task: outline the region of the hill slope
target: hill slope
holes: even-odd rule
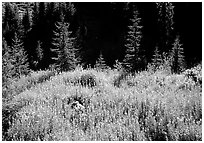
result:
[[[118,71],[112,70],[108,70],[103,72],[92,69],[88,70],[79,69],[74,71],[54,75],[47,71],[43,72],[34,73],[29,77],[23,77],[16,82],[13,82],[13,86],[12,91],[13,95],[10,101],[3,103],[3,140],[44,140],[42,141],[51,140],[59,141],[68,140],[98,140],[96,141],[119,140],[137,141],[148,140],[166,140],[170,141],[181,140],[202,140],[202,92],[201,85],[197,84],[183,74],[181,75],[169,75],[159,72],[154,73],[144,72],[138,73],[133,76],[128,75],[121,79],[121,75]],[[115,81],[119,81],[118,86],[114,86]],[[32,83],[24,81],[32,81]]]

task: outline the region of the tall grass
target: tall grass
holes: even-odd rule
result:
[[[194,85],[190,87],[180,88],[181,85],[185,83],[186,79],[185,75],[166,75],[158,72],[149,74],[148,72],[135,73],[134,75],[128,75],[122,80],[118,80],[117,77],[120,78],[120,73],[114,70],[104,71],[103,72],[92,69],[86,70],[79,69],[69,72],[64,72],[58,75],[50,77],[49,79],[35,84],[31,87],[16,93],[9,102],[4,103],[2,108],[3,112],[3,140],[8,140],[21,141],[25,140],[44,141],[63,141],[68,140],[72,141],[77,140],[83,141],[87,140],[104,141],[156,141],[160,140],[171,141],[189,141],[202,140],[202,91],[200,86]],[[73,104],[76,100],[83,109],[76,108]],[[113,86],[116,80],[120,86]],[[89,80],[95,84],[89,84]]]

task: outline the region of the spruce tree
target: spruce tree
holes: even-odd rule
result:
[[[172,64],[171,63],[172,67],[172,72],[177,73],[178,73],[184,70],[185,66],[185,63],[184,50],[182,46],[182,44],[180,44],[180,38],[181,37],[177,36],[173,44],[173,47],[171,52]]]
[[[36,2],[34,2],[33,11],[32,10],[32,15],[31,20],[32,18],[32,25],[31,23],[32,26],[37,25],[39,17],[38,16],[39,12],[38,7],[38,3]]]
[[[2,82],[3,86],[6,85],[6,84],[11,77],[12,79],[12,75],[16,74],[12,71],[12,70],[14,66],[12,64],[13,59],[12,58],[12,53],[11,49],[7,44],[6,40],[3,37],[2,44]]]
[[[155,48],[153,57],[152,61],[154,68],[154,70],[158,69],[159,67],[162,63],[162,59],[158,46],[155,47],[157,48]]]
[[[96,65],[95,65],[97,69],[102,70],[107,68],[105,61],[103,57],[102,52],[100,52],[99,57],[96,62]]]
[[[34,65],[36,69],[40,69],[42,67],[43,61],[42,62],[44,55],[43,50],[41,44],[42,46],[42,42],[40,41],[41,40],[37,41],[36,53],[36,57],[37,57],[35,61],[34,60]]]
[[[76,50],[77,53],[76,53],[78,61],[78,65],[79,64],[83,66],[82,60],[83,58],[82,52],[84,44],[84,40],[81,30],[81,28],[79,27],[76,32],[75,35],[74,46]]]
[[[121,62],[117,59],[116,61],[115,59],[115,64],[113,65],[114,69],[116,69],[118,71],[122,71],[123,70],[123,66]]]
[[[14,34],[19,32],[19,17],[16,5],[12,3],[8,2],[5,2],[4,5],[4,11],[2,23],[2,30],[3,36],[5,39],[7,43],[7,45],[11,46],[12,42],[12,40],[14,37],[16,35]]]
[[[23,16],[22,23],[24,31],[24,35],[25,37],[31,28],[31,22],[30,11],[28,5],[27,6],[26,11],[24,15]]]
[[[50,26],[48,27],[52,29],[55,27],[55,23],[57,19],[57,15],[56,14],[57,12],[56,3],[52,2],[48,3],[47,3],[46,7],[47,6],[46,16],[47,20],[49,23],[47,24],[50,24],[46,26]]]
[[[74,48],[73,42],[74,38],[70,37],[71,33],[71,31],[69,31],[69,23],[66,23],[64,20],[64,16],[65,15],[61,14],[60,21],[58,22],[56,22],[56,29],[54,32],[55,37],[53,40],[53,48],[51,48],[51,53],[52,51],[55,55],[55,56],[51,58],[54,60],[56,65],[62,70],[65,71],[70,70],[75,68],[77,63],[77,59],[75,53],[76,52]]]
[[[139,19],[139,13],[137,9],[134,9],[133,12],[133,18],[129,20],[131,20],[131,24],[132,25],[128,26],[129,30],[127,36],[125,47],[126,47],[126,54],[124,59],[123,62],[125,69],[132,71],[133,70],[139,70],[142,66],[143,59],[143,55],[141,55],[141,46],[140,44],[142,36],[142,31],[141,33],[142,26],[140,25],[141,19],[140,17]]]
[[[171,47],[170,46],[173,41],[173,37],[174,23],[173,19],[174,15],[174,7],[172,3],[170,2],[157,2],[156,4],[158,11],[158,15],[159,37],[158,42],[159,48],[161,52],[161,53],[169,51]]]
[[[3,37],[2,42],[2,98],[6,98],[8,94],[9,90],[8,89],[11,83],[11,80],[9,79],[13,79],[12,78],[15,73],[13,69],[14,65],[12,65],[12,60],[13,62],[12,56],[12,52],[10,46],[8,46],[6,41]]]
[[[11,46],[12,50],[12,56],[11,56],[13,60],[12,63],[15,73],[16,77],[20,77],[22,75],[26,75],[29,71],[29,66],[28,62],[27,55],[23,47],[23,43],[19,37],[19,36],[16,32],[15,34],[15,38],[14,36],[12,47]]]
[[[50,48],[52,40],[52,30],[54,29],[50,29],[53,27],[50,27],[50,23],[48,22],[47,15],[46,16],[48,8],[44,2],[40,2],[39,5],[39,18],[37,26],[38,30],[38,38],[39,36],[38,40],[40,40],[42,42],[41,47],[43,50],[43,56],[44,54],[42,61],[43,62],[38,65],[40,65],[39,67],[40,69],[44,69],[48,68],[49,65],[51,61],[51,57],[50,55],[51,53]]]
[[[31,21],[30,12],[28,4],[27,3],[26,11],[23,16],[22,19],[21,25],[21,29],[22,41],[24,41],[23,43],[25,44],[23,45],[28,54],[29,54],[29,49],[31,52],[30,48],[31,50],[31,47],[26,45],[27,39],[31,40],[29,36],[28,38],[28,35],[32,28],[31,27],[31,23],[32,25]],[[31,43],[29,42],[28,42],[29,44]],[[32,49],[32,51],[31,54],[33,51]]]
[[[27,75],[29,71],[29,65],[27,61],[27,56],[24,50],[23,45],[23,44],[19,38],[19,36],[16,32],[13,41],[12,46],[8,46],[6,42],[3,37],[2,44],[2,72],[3,82],[5,82],[9,80],[7,79],[18,78],[22,75]]]
[[[29,66],[31,69],[36,70],[36,63],[37,59],[36,52],[37,42],[39,37],[38,28],[38,23],[39,15],[38,17],[39,12],[38,8],[38,4],[36,1],[34,4],[33,2],[33,6],[32,10],[30,9],[28,10],[27,8],[25,15],[24,13],[22,24],[23,22],[24,36],[23,40],[24,46],[24,48],[27,54],[28,54],[28,58]]]
[[[73,19],[73,15],[74,16],[76,12],[76,7],[75,9],[74,3],[70,2],[66,2],[65,5],[65,11],[66,15],[65,16],[65,20],[66,20],[70,21],[72,17]]]

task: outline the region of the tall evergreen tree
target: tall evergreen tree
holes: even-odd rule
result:
[[[73,42],[74,38],[70,37],[71,33],[71,31],[69,31],[69,23],[66,23],[64,20],[64,15],[62,14],[60,18],[61,19],[60,21],[56,23],[56,29],[54,32],[55,38],[53,39],[53,43],[54,47],[50,50],[55,53],[55,57],[52,57],[53,61],[54,59],[56,64],[62,71],[70,70],[76,67],[77,61],[77,59],[75,53],[76,52],[74,48]]]
[[[12,60],[12,65],[14,65],[14,68],[15,74],[18,78],[19,77],[22,75],[26,75],[27,74],[29,70],[29,66],[26,52],[25,51],[23,45],[23,43],[19,37],[20,36],[16,33],[15,32],[15,36],[13,40],[12,49],[12,56],[13,62]]]
[[[10,46],[8,46],[6,41],[3,37],[2,42],[2,98],[8,97],[7,96],[7,92],[9,92],[8,88],[11,82],[10,78],[11,80],[12,78],[15,73],[13,69],[12,60],[13,62],[12,56],[12,52]]]
[[[37,25],[38,21],[38,13],[39,15],[38,3],[36,2],[34,2],[33,11],[32,10],[32,15],[31,20],[32,18],[32,25],[31,23],[32,26]]]
[[[77,59],[78,57],[79,64],[83,65],[82,61],[83,57],[83,55],[81,53],[83,48],[84,42],[83,33],[82,35],[81,28],[79,27],[75,34],[75,38],[74,43],[75,48],[77,51],[76,55],[77,53]]]
[[[159,48],[162,53],[165,52],[169,52],[172,41],[173,43],[173,38],[174,22],[173,17],[174,19],[174,7],[172,3],[170,2],[157,2],[156,4],[158,11],[158,17],[159,35],[158,44]]]
[[[21,76],[22,75],[26,75],[29,71],[29,65],[27,61],[27,55],[24,50],[23,45],[23,44],[19,38],[19,36],[16,32],[13,41],[12,46],[8,46],[6,42],[3,37],[2,44],[2,70],[3,82],[4,82],[8,79],[13,78],[17,78]]]
[[[12,78],[13,73],[14,74],[12,70],[13,66],[12,64],[11,66],[11,63],[13,59],[12,60],[12,56],[11,52],[12,53],[11,49],[7,44],[6,40],[3,37],[2,42],[2,81],[3,85],[8,82],[8,79]]]
[[[182,44],[180,44],[180,38],[181,37],[177,36],[173,44],[173,47],[171,52],[172,64],[172,72],[177,73],[178,73],[184,70],[185,66],[185,63],[184,50],[182,46]]]
[[[133,12],[133,18],[129,20],[131,20],[131,24],[132,25],[128,26],[129,30],[127,36],[125,47],[126,47],[126,53],[125,57],[123,61],[125,68],[125,69],[130,70],[140,70],[141,66],[142,68],[143,61],[143,57],[140,45],[141,40],[142,36],[142,31],[141,33],[142,26],[140,25],[141,19],[140,17],[139,19],[139,13],[137,9],[134,9]]]
[[[28,4],[27,5],[27,6],[25,14],[23,16],[22,23],[24,31],[24,36],[26,36],[28,32],[31,28],[31,21],[30,12]]]
[[[51,29],[50,24],[48,20],[47,15],[46,15],[48,10],[47,3],[41,2],[39,4],[39,19],[38,28],[39,32],[38,30],[39,39],[37,39],[41,41],[41,47],[43,50],[43,55],[44,55],[41,64],[40,62],[40,67],[38,68],[44,69],[48,67],[51,61],[50,52],[51,54],[50,48],[52,40],[52,30],[54,29]],[[54,24],[54,21],[53,22]]]
[[[42,46],[42,42],[39,40],[38,42],[37,40],[36,54],[37,57],[35,61],[34,62],[34,66],[38,69],[40,69],[42,66],[43,62],[42,62],[44,55],[43,50],[41,44]]]
[[[76,9],[74,5],[74,3],[70,2],[66,2],[65,5],[65,13],[66,13],[65,17],[65,21],[69,21],[70,22],[75,14],[76,13]]]
[[[5,2],[4,5],[4,10],[2,26],[2,30],[3,36],[5,39],[8,45],[11,46],[12,42],[12,40],[15,36],[16,35],[14,34],[19,32],[19,18],[17,6],[16,7],[15,3]]]
[[[32,9],[32,13],[31,14],[28,12],[29,10],[24,14],[23,19],[23,28],[25,29],[24,34],[24,40],[23,38],[24,48],[25,50],[28,55],[28,59],[29,65],[31,69],[36,70],[36,66],[35,64],[37,60],[37,56],[35,51],[36,51],[37,46],[37,42],[39,39],[39,35],[41,35],[41,33],[38,33],[39,13],[39,3],[35,2]]]
[[[57,19],[57,14],[56,16],[57,11],[57,7],[56,3],[52,2],[48,3],[47,2],[46,8],[47,6],[46,15],[47,21],[49,21],[49,24],[52,24],[50,25],[54,27],[55,26],[55,22]],[[47,26],[51,26],[49,25],[47,25]]]

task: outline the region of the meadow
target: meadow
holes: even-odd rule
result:
[[[111,69],[103,70],[78,68],[72,71],[57,73],[53,71],[43,71],[33,72],[29,75],[23,76],[17,80],[13,80],[10,85],[3,93],[2,108],[2,140],[17,141],[159,141],[202,141],[202,68],[198,66],[192,69],[187,70],[180,74],[173,74],[165,72],[161,70],[153,71],[148,70],[132,74],[124,74],[121,70]],[[191,77],[187,74],[191,71],[195,73],[195,77]]]

